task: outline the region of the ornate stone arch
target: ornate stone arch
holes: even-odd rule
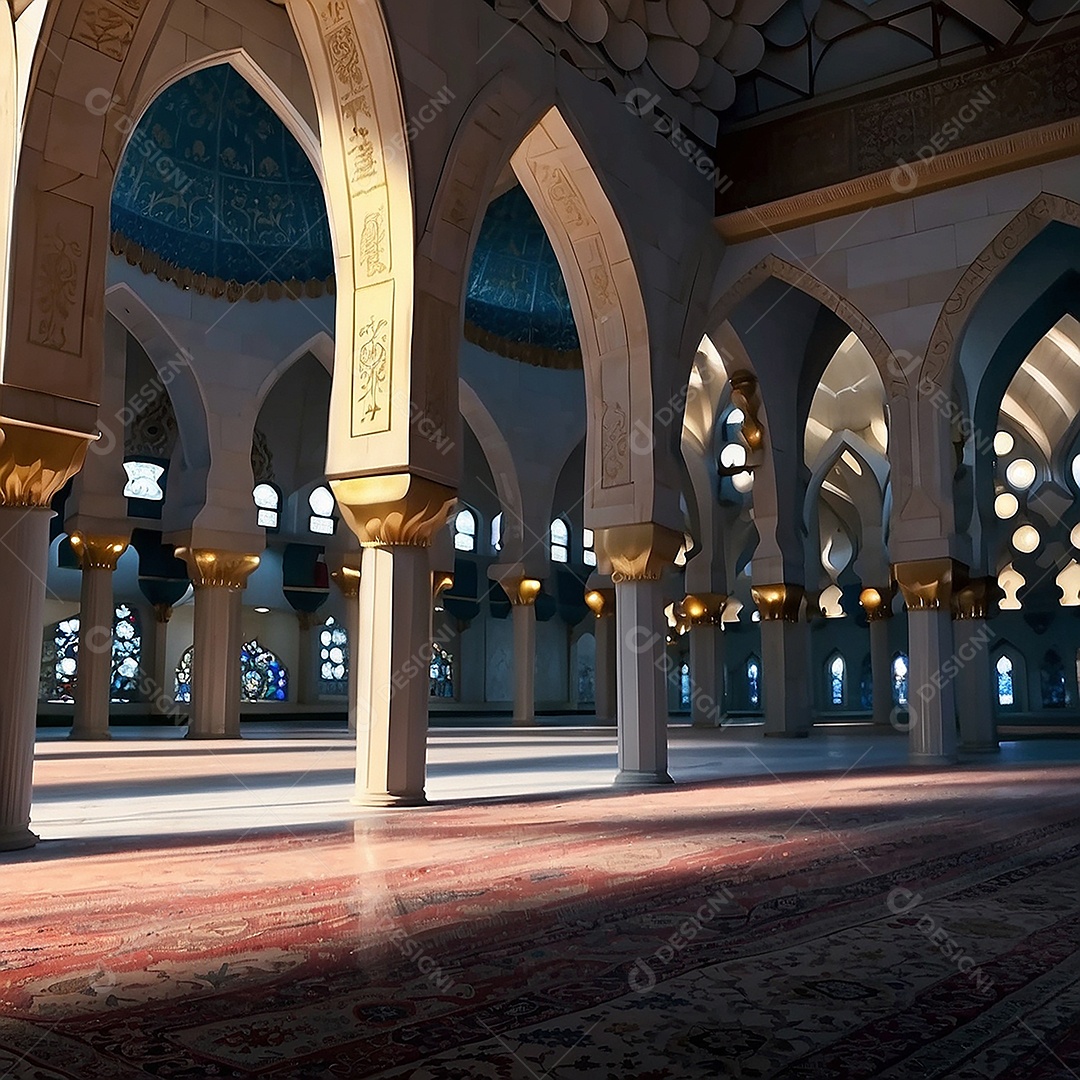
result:
[[[951,393],[955,372],[957,346],[978,303],[1008,264],[1052,223],[1057,222],[1080,228],[1080,204],[1045,192],[1039,195],[1008,224],[970,265],[945,303],[932,334],[925,358],[919,372],[919,385],[935,385]]]

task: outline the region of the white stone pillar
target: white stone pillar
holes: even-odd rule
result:
[[[866,613],[869,625],[872,689],[872,709],[873,721],[876,726],[889,727],[893,722],[893,694],[892,659],[889,628],[892,615],[892,588],[873,589],[869,588],[862,591],[860,601]]]
[[[999,594],[996,578],[985,577],[972,580],[956,594],[954,602],[954,641],[957,663],[960,667],[957,677],[957,697],[961,751],[969,753],[995,753],[1000,751],[994,710],[996,677],[992,662],[992,649],[996,636],[988,620],[996,606],[994,598]]]
[[[348,731],[353,734],[357,733],[358,663],[360,644],[360,608],[359,603],[360,581],[360,570],[347,565],[343,565],[332,572],[332,577],[344,596],[345,610],[344,626],[348,637],[348,661],[347,668],[348,690]]]
[[[38,691],[40,674],[45,587],[48,565],[50,510],[0,506],[0,594],[5,599],[0,612],[0,655],[3,659],[5,677],[0,682],[0,852],[32,847],[38,838],[29,830]]]
[[[354,653],[358,670],[356,804],[367,806],[416,806],[425,803],[426,749],[430,687],[433,593],[429,554],[425,547],[397,545],[364,548],[360,585],[359,618],[363,637]]]
[[[809,624],[799,618],[805,591],[802,586],[789,584],[754,586],[752,592],[759,611],[762,648],[761,684],[766,737],[803,738],[808,736],[811,728],[812,690],[809,677],[810,657]]]
[[[695,594],[686,597],[682,604],[683,610],[691,621],[690,638],[691,712],[694,727],[715,728],[722,725],[725,714],[726,676],[726,642],[721,624],[722,614],[728,598],[718,594]]]
[[[523,581],[517,594],[511,594],[514,661],[514,685],[513,722],[515,726],[530,726],[535,724],[535,686],[536,638],[535,593],[529,594],[529,590],[525,588],[527,581]]]
[[[914,765],[936,765],[956,763],[957,757],[956,697],[955,664],[951,607],[954,575],[958,575],[958,567],[949,558],[898,564],[894,570],[908,609],[909,651],[908,701],[909,713],[909,757]]]
[[[111,737],[109,729],[111,695],[114,606],[113,575],[120,557],[128,547],[128,538],[120,535],[104,536],[74,532],[69,539],[81,565],[81,595],[79,640],[72,739],[90,741],[107,740]]]
[[[215,550],[178,548],[177,553],[187,563],[195,594],[191,703],[188,737],[197,739],[234,738],[239,736],[240,678],[239,666],[241,597],[249,575],[259,566],[259,555]]]

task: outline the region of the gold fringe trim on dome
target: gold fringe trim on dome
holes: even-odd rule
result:
[[[581,349],[562,351],[531,344],[515,342],[490,332],[467,320],[464,327],[465,339],[489,352],[532,365],[559,370],[584,370]]]
[[[144,273],[155,276],[163,282],[171,282],[183,290],[193,290],[216,299],[224,298],[232,304],[246,298],[250,302],[256,302],[265,298],[274,301],[282,299],[317,299],[325,295],[334,295],[336,291],[334,275],[323,280],[313,279],[303,282],[295,278],[285,282],[271,281],[266,283],[227,281],[175,265],[128,238],[119,231],[113,231],[110,244],[112,253],[125,258],[130,265],[139,267]]]

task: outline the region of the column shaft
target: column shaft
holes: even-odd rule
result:
[[[359,659],[361,646],[360,602],[358,593],[351,594],[345,593],[345,625],[348,636],[348,661],[347,668],[348,690],[348,732],[355,734],[357,729]]]
[[[515,726],[529,726],[535,723],[536,620],[534,604],[514,603],[512,610],[512,621],[514,656],[514,687],[513,722]]]
[[[958,663],[963,664],[957,676],[957,699],[962,750],[968,752],[995,752],[1000,750],[994,713],[994,676],[990,646],[994,635],[986,619],[965,619],[954,622],[953,631]]]
[[[109,725],[110,714],[114,604],[113,599],[113,571],[106,567],[86,565],[82,571],[78,666],[75,692],[74,721],[71,738],[81,740],[106,740],[110,738]]]
[[[607,614],[595,619],[596,660],[595,665],[595,710],[597,723],[606,726],[616,726],[618,714],[618,642],[616,621],[613,614]]]
[[[872,684],[872,699],[873,721],[875,725],[886,727],[891,725],[893,714],[893,698],[892,657],[890,645],[889,624],[888,619],[873,619],[869,624]]]
[[[808,736],[811,728],[811,690],[809,678],[809,624],[781,619],[764,619],[760,622],[762,646],[762,678],[761,683],[766,737],[802,738]]]
[[[725,713],[724,707],[726,688],[726,653],[724,633],[719,625],[712,624],[694,626],[690,632],[691,711],[694,727],[715,728],[722,724]]]
[[[618,704],[618,773],[616,784],[649,785],[673,783],[667,769],[667,701],[664,593],[659,580],[631,580],[616,583],[616,622],[618,642],[617,700]]]
[[[946,607],[915,609],[908,611],[909,639],[909,687],[910,759],[915,764],[949,764],[957,761],[956,700],[955,672],[949,671],[953,661],[953,626],[951,611]]]
[[[238,591],[222,585],[202,585],[195,588],[194,623],[194,644],[190,722],[188,734],[190,738],[229,738],[233,714],[239,715],[239,642],[234,640],[233,612],[233,594],[239,595]]]
[[[226,737],[239,739],[241,735],[240,729],[242,692],[240,655],[243,642],[242,617],[243,605],[242,606],[243,592],[239,589],[229,589],[229,611],[228,638],[224,648],[227,661],[227,680],[224,729]]]
[[[313,632],[317,624],[315,613],[297,612],[298,628],[298,662],[295,683],[295,701],[299,704],[311,704],[317,702],[316,657],[314,645],[315,637]]]
[[[154,715],[169,716],[173,712],[174,674],[167,669],[168,627],[172,609],[163,605],[155,605],[155,615],[153,637],[153,662],[151,674],[153,683],[151,709]]]
[[[363,638],[358,635],[353,654],[357,669],[357,785],[354,803],[372,806],[405,806],[425,803],[426,759],[432,629],[432,576],[428,549],[402,545],[390,547],[368,547],[364,549],[358,614]]]
[[[44,616],[45,583],[48,567],[50,510],[0,507],[0,589],[5,600],[0,616],[0,655],[4,660],[5,677],[0,684],[0,851],[15,850],[33,846],[38,838],[29,830],[32,790],[32,777]]]

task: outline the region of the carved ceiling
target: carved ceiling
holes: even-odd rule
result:
[[[692,107],[705,108],[727,122],[899,76],[928,64],[980,58],[1030,42],[1080,23],[1074,0],[535,0],[549,26],[557,23],[595,58],[582,64],[572,49],[563,52],[597,80],[606,66],[614,76],[614,85],[651,85],[653,76],[665,89]],[[536,21],[529,16],[534,0],[489,0],[496,10],[536,32]]]

